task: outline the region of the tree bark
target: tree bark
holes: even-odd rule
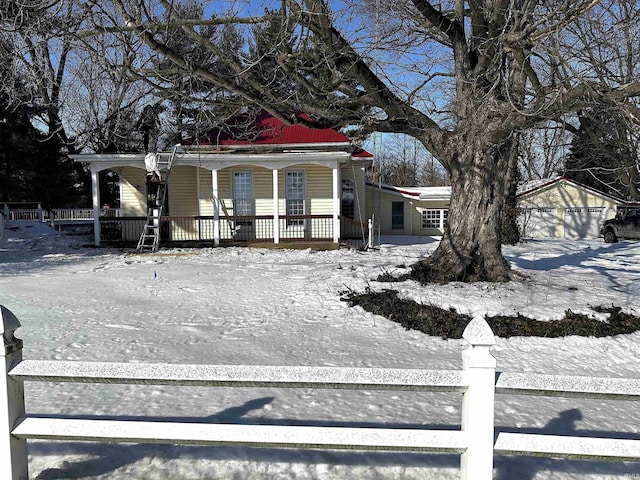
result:
[[[477,281],[505,282],[509,280],[510,266],[501,254],[501,228],[503,207],[510,179],[508,172],[513,171],[511,164],[516,157],[508,154],[509,141],[491,146],[485,136],[479,135],[474,138],[456,138],[450,143],[458,147],[452,156],[450,170],[452,190],[449,217],[442,240],[434,253],[429,257],[413,265],[412,270],[412,277],[422,283],[460,281],[470,282]]]

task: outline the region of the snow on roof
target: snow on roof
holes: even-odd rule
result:
[[[527,195],[543,189],[561,181],[569,183],[586,190],[594,194],[611,200],[617,203],[624,204],[624,200],[586,185],[564,176],[558,176],[537,180],[529,181],[522,184],[518,187],[517,194],[519,196]]]
[[[530,192],[552,184],[559,180],[562,176],[556,176],[540,179],[527,181],[518,185],[517,191],[517,195],[523,195]]]
[[[451,196],[451,186],[421,187],[397,187],[392,185],[369,182],[370,185],[380,188],[391,193],[394,193],[408,198],[412,198],[420,200],[449,200]]]

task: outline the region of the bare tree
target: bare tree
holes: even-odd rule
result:
[[[576,130],[572,124],[564,121],[549,121],[536,128],[533,128],[521,133],[520,152],[520,169],[524,181],[548,178],[561,173],[564,169],[564,159],[568,152],[572,138],[572,132]]]
[[[445,171],[442,167],[424,147],[414,138],[403,135],[385,135],[380,151],[376,152],[376,166],[383,183],[399,186],[435,186],[448,185],[448,179]]]
[[[605,191],[625,198],[640,199],[640,128],[638,121],[640,114],[637,104],[630,101],[612,102],[606,98],[578,111],[572,128],[573,138],[570,155],[566,159],[566,175]],[[630,84],[640,77],[640,31],[637,26],[640,21],[640,10],[635,3],[622,0],[601,0],[599,9],[591,11],[568,29],[571,36],[591,48],[577,52],[579,61],[592,65],[594,74],[601,83]]]
[[[627,107],[630,115],[635,111],[628,99],[640,96],[640,83],[637,78],[603,78],[594,66],[603,61],[599,45],[588,44],[572,30],[584,16],[595,14],[606,19],[613,13],[595,0],[554,0],[546,3],[529,0],[444,0],[439,3],[426,0],[376,0],[348,5],[344,11],[334,12],[324,0],[282,0],[258,16],[246,15],[248,3],[232,2],[233,10],[226,12],[214,10],[219,3],[210,2],[212,17],[200,19],[180,17],[173,0],[113,0],[114,11],[107,11],[102,2],[86,1],[85,10],[94,23],[93,34],[130,33],[133,51],[143,51],[141,46],[171,62],[176,69],[211,86],[211,99],[257,106],[287,122],[301,121],[294,113],[301,110],[312,116],[309,126],[341,127],[355,124],[365,131],[402,133],[417,139],[444,166],[451,178],[452,194],[448,229],[434,254],[413,267],[419,280],[479,280],[502,281],[509,279],[509,266],[500,252],[502,210],[517,169],[517,156],[509,152],[517,134],[584,108],[596,100]],[[266,49],[273,59],[272,81],[265,81],[260,59],[250,58],[247,47],[231,53],[203,34],[206,27],[233,26],[250,44],[257,25],[280,24],[290,35],[274,35],[272,48]],[[174,48],[166,41],[168,29],[180,28],[201,50],[215,58],[216,69],[192,61],[192,56]],[[283,79],[293,80],[296,89],[283,90]],[[593,58],[577,58],[584,50],[593,51]],[[629,24],[630,29],[638,29],[638,22]]]

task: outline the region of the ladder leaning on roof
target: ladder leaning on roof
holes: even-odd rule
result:
[[[166,201],[166,194],[169,177],[174,158],[179,145],[175,145],[166,165],[158,162],[158,168],[164,167],[165,172],[164,179],[160,176],[155,201],[155,206],[148,208],[146,221],[144,226],[136,248],[136,253],[142,253],[146,251],[154,252],[158,250],[160,238],[160,220],[162,216]]]

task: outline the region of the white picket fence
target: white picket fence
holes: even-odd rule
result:
[[[93,222],[94,216],[94,212],[93,208],[60,208],[49,210],[44,209],[39,203],[33,203],[34,208],[24,208],[24,206],[19,204],[4,204],[2,209],[5,221],[16,221],[20,220],[45,222],[49,223],[54,227],[58,225]],[[116,218],[122,216],[122,210],[117,208],[101,208],[99,214],[102,217]]]
[[[92,208],[67,208],[63,209],[51,209],[51,220],[53,224],[66,223],[70,223],[88,221],[93,221],[94,217],[94,212]],[[122,209],[110,208],[108,209],[102,208],[98,214],[102,217],[116,218],[122,216]]]
[[[24,220],[46,222],[49,218],[49,212],[42,208],[41,204],[33,204],[34,208],[25,208],[22,206],[10,206],[10,204],[4,204],[3,211],[6,221]]]
[[[454,453],[461,456],[460,479],[487,480],[492,478],[494,454],[539,456],[607,460],[640,461],[640,440],[562,436],[500,432],[494,442],[494,394],[540,395],[633,400],[640,400],[640,379],[621,379],[506,373],[496,374],[496,361],[489,351],[496,339],[484,318],[478,317],[471,321],[463,335],[469,346],[462,353],[462,370],[452,370],[304,367],[103,363],[22,360],[22,341],[13,335],[21,323],[7,308],[0,306],[1,324],[4,347],[1,352],[3,374],[0,378],[0,464],[6,479],[24,480],[28,478],[27,439],[246,446]],[[60,418],[56,416],[30,415],[25,411],[24,381],[230,387],[390,390],[445,392],[462,395],[460,430],[428,430],[393,428],[360,428],[304,426],[242,425],[167,422],[119,421],[103,419]]]

